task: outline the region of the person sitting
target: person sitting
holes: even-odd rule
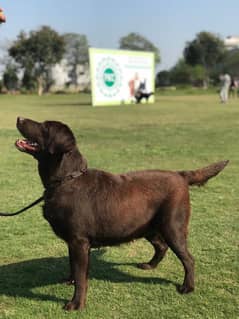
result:
[[[135,95],[136,103],[138,104],[140,103],[142,99],[146,99],[147,103],[148,101],[148,100],[150,97],[151,96],[155,93],[151,92],[149,93],[144,93],[141,91],[137,91]]]
[[[142,82],[141,82],[136,92],[135,91],[135,95],[136,103],[138,104],[140,103],[142,99],[146,99],[147,102],[150,97],[150,96],[154,94],[153,92],[147,92],[146,89],[146,81]]]

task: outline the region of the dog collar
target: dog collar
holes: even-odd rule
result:
[[[49,185],[47,185],[46,190],[51,189],[53,189],[70,180],[79,177],[85,173],[87,171],[83,170],[85,171],[79,171],[73,172],[62,177],[56,177],[50,181]]]

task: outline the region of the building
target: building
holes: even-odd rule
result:
[[[66,59],[63,59],[61,62],[52,67],[51,73],[51,77],[53,82],[53,84],[51,87],[51,91],[54,92],[59,91],[68,90],[72,92],[87,91],[90,89],[90,73],[89,66],[88,64],[80,65],[77,66],[77,81],[76,85],[71,83],[71,79],[69,75],[70,71],[70,68],[68,64]]]
[[[227,49],[235,49],[239,48],[239,36],[228,36],[224,41],[224,43]]]

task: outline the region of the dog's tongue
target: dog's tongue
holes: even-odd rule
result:
[[[21,150],[35,151],[39,148],[38,147],[37,143],[33,143],[25,139],[18,139],[15,144],[17,148]]]

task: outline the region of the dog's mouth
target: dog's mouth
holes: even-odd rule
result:
[[[15,143],[15,147],[16,145],[17,149],[23,152],[27,152],[34,153],[39,151],[40,149],[40,148],[39,144],[33,141],[27,140],[29,139],[18,139]]]

